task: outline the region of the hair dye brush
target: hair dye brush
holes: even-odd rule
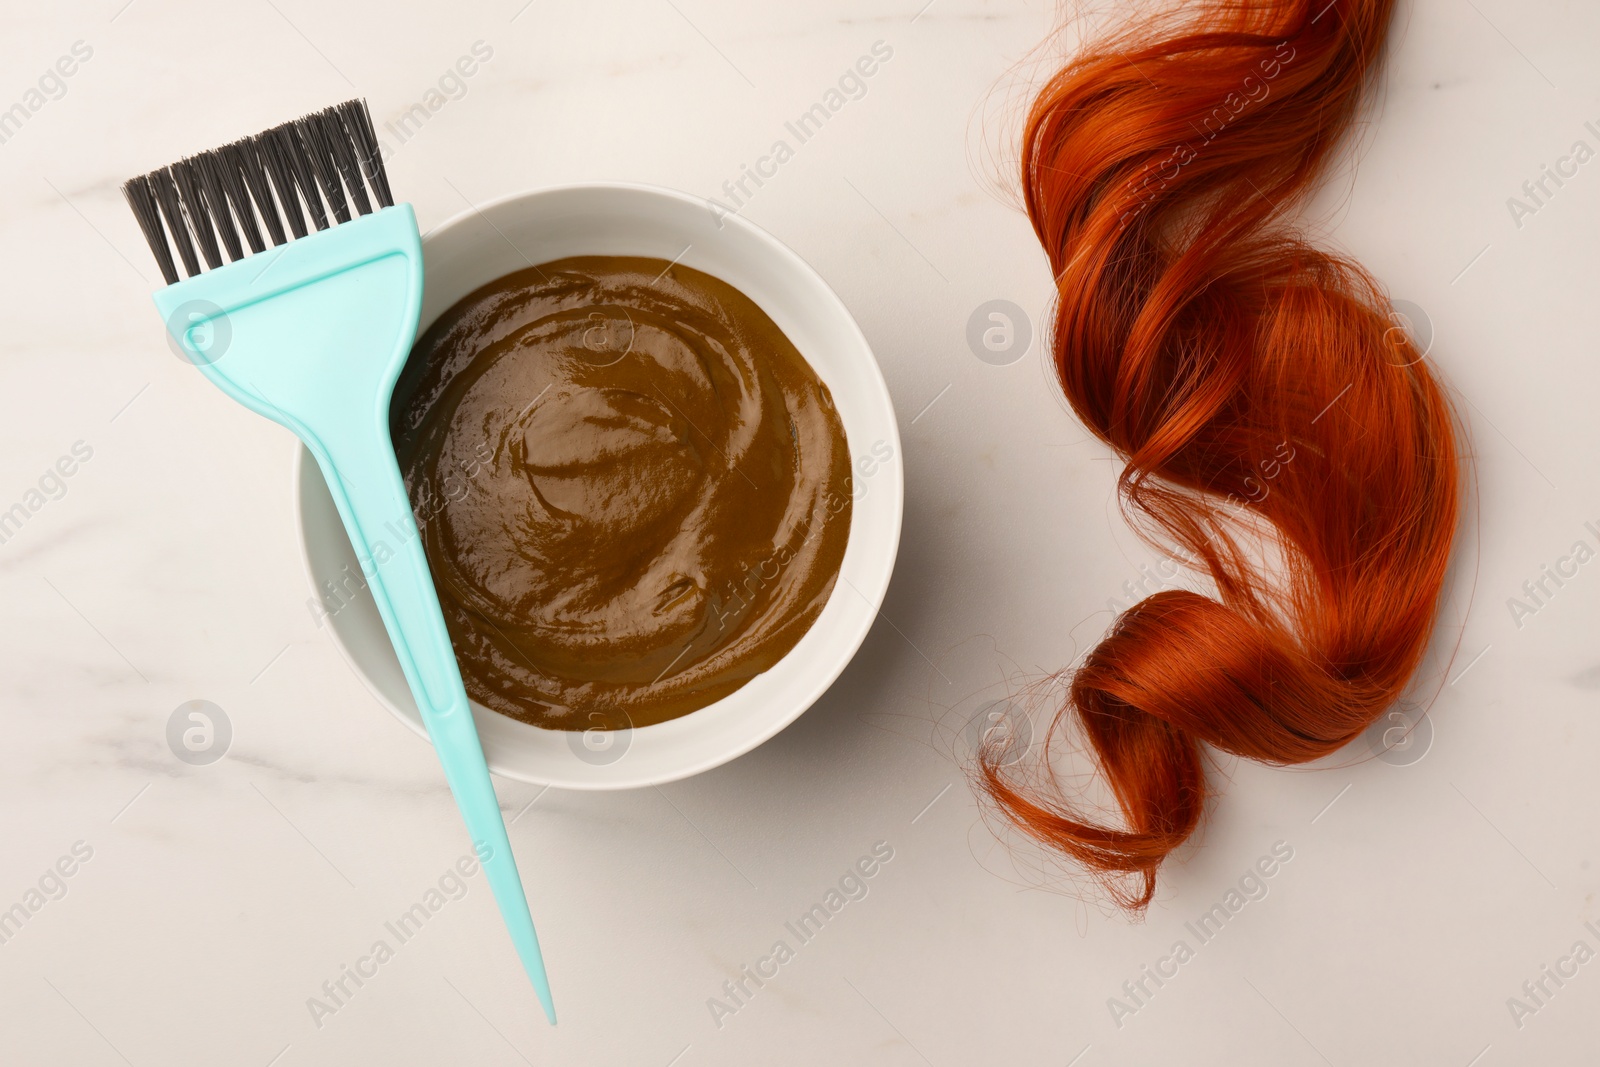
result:
[[[419,320],[423,273],[419,232],[409,204],[394,205],[366,104],[357,99],[129,180],[123,189],[168,284],[153,297],[175,341],[204,374],[233,399],[293,431],[316,458],[346,528],[519,956],[551,1024],[556,1021],[541,952],[390,436],[389,420],[392,391],[413,344]],[[174,251],[188,278],[179,281]],[[386,528],[397,545],[378,540]]]

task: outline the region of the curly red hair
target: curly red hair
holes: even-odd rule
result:
[[[1207,795],[1202,745],[1265,763],[1302,764],[1346,746],[1398,699],[1428,646],[1456,530],[1461,491],[1454,414],[1429,364],[1395,323],[1381,287],[1356,264],[1309,245],[1288,213],[1303,203],[1353,119],[1379,62],[1395,0],[1205,0],[1194,14],[1149,22],[1084,51],[1044,87],[1028,114],[1021,166],[1027,209],[1056,276],[1053,354],[1061,385],[1081,421],[1127,462],[1118,484],[1124,511],[1138,528],[1215,583],[1216,597],[1166,589],[1126,610],[1073,676],[1053,736],[1075,721],[1121,812],[1121,826],[1098,823],[1050,776],[1026,781],[991,752],[979,754],[979,786],[1015,825],[1102,876],[1115,902],[1137,912],[1152,900],[1158,865],[1197,828]]]

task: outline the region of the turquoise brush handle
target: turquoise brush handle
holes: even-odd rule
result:
[[[380,433],[323,440],[329,454],[316,456],[361,563],[403,669],[514,944],[551,1024],[555,1015],[539,943],[478,736],[424,551],[385,422]],[[397,541],[391,557],[384,551]]]
[[[154,298],[174,337],[206,375],[235,400],[296,432],[319,464],[357,556],[519,956],[552,1025],[555,1015],[540,947],[390,436],[389,413],[394,385],[414,341],[421,306],[421,246],[411,207],[402,203],[161,289]]]

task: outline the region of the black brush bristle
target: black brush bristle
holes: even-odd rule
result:
[[[239,232],[235,223],[219,158],[213,152],[206,152],[187,160],[201,184],[210,224],[218,235],[222,250],[227,254],[229,262],[235,262],[243,258],[244,254]]]
[[[353,144],[336,108],[329,108],[315,117],[317,126],[322,130],[322,140],[331,149],[333,158],[357,214],[369,214],[373,210],[365,188]]]
[[[352,140],[356,146],[366,184],[370,187],[379,206],[388,207],[394,205],[382,161],[381,150],[372,123],[371,116],[363,100],[352,100],[339,105],[337,109]]]
[[[247,139],[230,145],[221,150],[227,160],[231,172],[247,187],[256,209],[255,213],[266,228],[267,235],[275,246],[284,244],[287,240],[281,220],[275,207],[266,169],[257,159],[254,143]],[[253,251],[261,251],[265,248],[256,248],[252,242]]]
[[[252,253],[265,251],[265,246],[246,185],[245,179],[233,151],[237,145],[228,145],[207,154],[214,158],[217,171],[224,187],[241,235]]]
[[[158,203],[148,177],[141,176],[130,180],[123,187],[124,194],[156,258],[164,280],[170,285],[180,280],[162,226]]]
[[[188,278],[202,273],[182,208],[180,196],[170,170],[164,168],[145,175],[155,194],[170,235],[177,248]]]
[[[123,191],[168,285],[178,281],[178,261],[189,277],[223,266],[224,257],[234,262],[267,248],[263,230],[275,246],[373,211],[394,205],[378,142],[366,103],[358,98],[128,180]]]
[[[309,217],[317,230],[327,229],[329,225],[326,209],[318,189],[314,166],[301,141],[293,122],[274,128],[270,133],[287,161],[294,178],[296,186],[307,208]]]
[[[276,137],[270,131],[253,139],[260,161],[264,163],[285,221],[295,239],[307,236],[308,230],[292,167]]]
[[[208,269],[216,269],[222,265],[222,258],[216,234],[209,223],[210,209],[206,203],[203,184],[196,166],[189,158],[170,165],[169,171],[174,178],[189,226]]]
[[[314,115],[294,121],[293,125],[309,158],[312,162],[318,182],[337,222],[350,222],[351,216],[331,146],[328,142],[327,132]]]

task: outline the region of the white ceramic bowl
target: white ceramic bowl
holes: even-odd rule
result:
[[[572,255],[635,255],[674,260],[727,281],[755,301],[795,344],[833,393],[855,463],[851,527],[839,582],[812,628],[778,664],[720,701],[675,720],[627,731],[562,732],[536,728],[474,705],[475,719],[491,770],[527,782],[579,789],[621,789],[669,781],[710,769],[755,748],[802,714],[842,672],[872,625],[890,580],[902,521],[903,473],[896,418],[882,376],[863,335],[839,298],[805,262],[770,234],[736,216],[720,215],[700,198],[660,188],[629,184],[593,184],[516,194],[458,214],[426,235],[422,329],[471,290],[517,269]],[[405,724],[427,736],[370,595],[363,592],[320,619],[367,688]],[[302,448],[296,468],[296,495],[306,563],[316,593],[360,570],[316,464]]]

